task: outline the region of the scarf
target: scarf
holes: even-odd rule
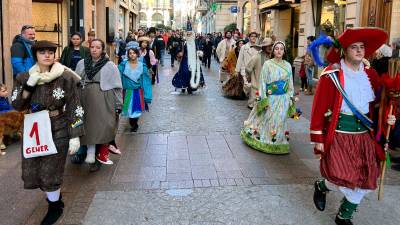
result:
[[[93,61],[92,57],[85,58],[84,60],[85,72],[89,80],[92,80],[94,77],[102,68],[109,60],[109,58],[104,55],[106,54],[102,54],[100,60],[95,63],[93,63]]]
[[[40,85],[44,85],[42,84],[48,83],[59,77],[64,73],[65,69],[65,67],[61,64],[57,62],[55,62],[51,67],[50,71],[42,73],[40,71],[40,67],[36,63],[29,71],[29,75],[32,76],[40,76],[40,78],[37,84]]]

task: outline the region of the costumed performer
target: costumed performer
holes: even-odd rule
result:
[[[395,58],[389,60],[388,73],[384,73],[381,79],[382,79],[384,87],[384,91],[382,93],[382,97],[380,115],[380,120],[381,118],[379,133],[382,135],[383,141],[386,145],[384,146],[392,153],[391,158],[392,164],[391,168],[395,170],[400,171],[400,157],[394,155],[400,146],[400,59]],[[386,120],[390,112],[390,107],[392,111],[391,115],[394,115],[396,119],[395,125],[393,126],[386,124]],[[389,137],[387,141],[385,138]],[[389,125],[390,129],[388,130]],[[389,130],[389,134],[387,133]]]
[[[381,146],[375,141],[373,131],[373,121],[377,121],[376,109],[374,108],[377,94],[381,88],[378,76],[375,70],[364,66],[363,59],[368,57],[386,41],[387,33],[381,29],[375,28],[352,28],[346,30],[334,41],[330,38],[322,35],[308,47],[311,52],[317,65],[321,66],[323,63],[318,55],[318,49],[321,44],[333,46],[328,50],[327,59],[331,64],[322,72],[313,101],[310,129],[311,142],[315,143],[314,152],[320,156],[320,171],[323,179],[317,180],[314,185],[314,194],[313,198],[316,208],[321,211],[325,210],[327,192],[337,189],[345,195],[335,218],[336,225],[352,225],[352,215],[366,194],[377,188],[377,180],[380,173],[379,162],[385,158]]]
[[[26,111],[31,117],[36,116],[39,120],[33,124],[31,134],[36,133],[36,142],[39,147],[42,141],[42,147],[54,146],[52,142],[42,134],[39,137],[39,132],[45,132],[39,128],[44,124],[50,123],[52,140],[56,149],[56,154],[30,158],[24,153],[22,159],[22,177],[25,189],[35,189],[39,188],[47,194],[48,210],[46,215],[40,224],[45,225],[54,224],[63,213],[64,205],[61,195],[61,187],[63,183],[63,178],[66,159],[68,150],[72,154],[76,152],[80,145],[79,136],[83,135],[83,120],[84,112],[80,102],[79,91],[77,85],[79,82],[80,77],[68,68],[55,61],[55,53],[58,46],[48,41],[38,41],[32,47],[33,57],[37,63],[27,72],[20,74],[16,79],[11,99],[13,107],[19,111]],[[44,113],[47,115],[39,117],[36,115]],[[30,137],[24,137],[24,142],[29,140]],[[29,132],[23,135],[31,136]],[[36,132],[33,132],[35,128],[36,123]],[[28,153],[29,146],[26,151]]]
[[[256,95],[257,97],[255,105],[246,121],[244,121],[244,127],[241,131],[241,137],[246,144],[255,149],[270,154],[285,154],[289,153],[289,135],[287,118],[292,116],[295,112],[294,99],[293,97],[294,93],[292,71],[290,63],[284,60],[286,51],[285,44],[280,41],[276,41],[273,46],[272,58],[264,63],[260,76],[260,81]]]
[[[103,164],[110,165],[114,163],[109,159],[109,143],[115,140],[118,124],[119,115],[122,109],[122,83],[118,68],[106,55],[105,50],[105,43],[99,39],[95,39],[91,42],[90,51],[91,56],[78,62],[76,71],[81,77],[81,99],[83,107],[86,112],[85,121],[85,133],[81,138],[82,145],[87,145],[87,153],[85,162],[91,165],[91,171],[95,171],[99,169],[100,165],[95,160]]]
[[[188,94],[191,94],[199,88],[205,86],[205,83],[201,67],[201,63],[200,54],[197,53],[196,49],[194,33],[191,31],[187,31],[186,35],[186,39],[183,50],[183,55],[180,63],[178,72],[177,72],[172,80],[172,84],[176,89],[181,88],[183,93],[187,89]]]
[[[227,81],[223,83],[222,88],[223,94],[227,97],[242,99],[246,97],[243,91],[244,84],[243,77],[240,75],[235,71],[236,65],[240,51],[241,47],[245,45],[245,40],[241,39],[236,42],[236,47],[235,47],[230,51],[228,55],[222,63],[220,67],[230,75],[228,75],[228,79]]]
[[[127,60],[125,60],[118,66],[120,73],[123,87],[124,91],[124,99],[122,111],[122,116],[129,118],[129,122],[131,127],[131,132],[136,132],[138,129],[138,122],[140,117],[147,107],[147,104],[150,104],[152,99],[152,81],[149,75],[148,69],[144,62],[142,57],[140,57],[139,46],[138,42],[130,42],[127,46]]]

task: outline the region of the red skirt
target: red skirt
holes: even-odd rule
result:
[[[324,154],[320,162],[320,169],[321,175],[329,181],[339,186],[347,187],[352,189],[357,188],[373,190],[377,188],[377,180],[380,174],[380,168],[376,152],[376,145],[369,133],[357,134],[348,134],[335,132],[331,147],[328,152]]]

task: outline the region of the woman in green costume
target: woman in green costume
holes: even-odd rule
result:
[[[260,76],[260,86],[258,87],[256,105],[252,110],[248,118],[244,123],[244,127],[241,131],[241,137],[247,145],[255,149],[266,153],[275,154],[285,154],[289,153],[289,134],[287,122],[288,117],[292,116],[296,112],[293,95],[294,95],[292,68],[289,62],[284,60],[286,50],[283,42],[277,41],[273,46],[273,57],[264,63]]]

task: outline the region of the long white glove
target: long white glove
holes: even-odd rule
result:
[[[34,74],[30,75],[28,79],[27,84],[28,85],[32,87],[36,86],[40,79],[41,78],[40,75],[39,75]]]
[[[73,138],[69,140],[69,154],[72,155],[76,153],[79,149],[80,145],[80,141],[79,137],[75,137],[77,138]]]

